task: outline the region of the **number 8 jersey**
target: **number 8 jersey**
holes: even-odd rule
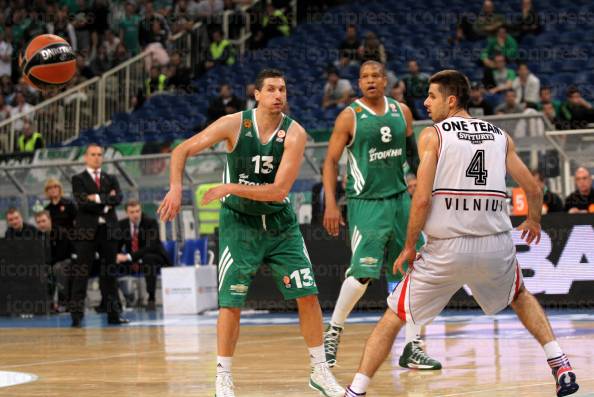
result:
[[[406,161],[406,122],[399,103],[391,98],[384,97],[385,105],[384,114],[377,114],[369,108],[360,100],[355,101],[348,107],[353,111],[355,120],[353,137],[347,146],[348,162],[348,174],[346,192],[348,198],[369,199],[379,199],[394,196],[406,190],[406,184],[404,176],[404,169]]]
[[[439,153],[432,194],[432,201],[429,215],[423,231],[431,238],[445,239],[466,236],[485,236],[510,231],[512,228],[507,209],[506,175],[507,135],[504,131],[488,122],[472,118],[452,117],[434,125],[439,139]]]

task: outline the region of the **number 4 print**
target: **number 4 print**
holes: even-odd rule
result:
[[[474,155],[466,171],[466,177],[474,178],[474,183],[477,185],[486,185],[487,180],[488,172],[485,168],[485,158],[484,150],[477,150]]]

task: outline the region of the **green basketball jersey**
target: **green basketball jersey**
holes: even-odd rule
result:
[[[293,120],[284,114],[276,130],[265,144],[261,142],[256,121],[256,110],[242,111],[241,127],[235,147],[227,156],[223,178],[223,183],[234,183],[250,185],[273,184],[284,150],[284,142],[286,135]],[[233,210],[250,215],[265,215],[275,213],[290,205],[287,197],[283,202],[265,202],[252,200],[231,195],[222,198],[223,205]]]
[[[398,102],[391,98],[384,97],[385,103],[385,111],[383,115],[377,115],[360,100],[356,100],[350,106],[355,116],[355,130],[351,141],[347,147],[348,160],[347,197],[365,199],[378,199],[393,196],[402,192],[407,188],[404,175],[404,169],[406,162],[406,121]]]

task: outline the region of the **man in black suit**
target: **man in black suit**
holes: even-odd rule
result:
[[[8,227],[5,233],[5,239],[32,239],[37,238],[38,234],[38,230],[33,226],[24,222],[19,210],[11,206],[6,213],[6,218],[8,225]]]
[[[159,237],[159,230],[157,221],[143,214],[139,200],[131,199],[126,204],[126,210],[127,218],[119,221],[119,230],[120,236],[117,259],[117,264],[129,264],[131,272],[139,272],[141,269],[145,276],[147,291],[149,296],[147,310],[155,310],[155,301],[156,279],[160,266],[171,266],[171,263]]]
[[[73,266],[69,276],[70,280],[70,309],[73,327],[80,327],[84,312],[84,304],[89,273],[96,251],[100,258],[100,285],[103,301],[106,306],[109,324],[123,324],[129,321],[121,317],[121,309],[118,299],[118,292],[116,274],[117,239],[116,239],[118,223],[115,208],[122,200],[122,194],[117,179],[101,170],[103,159],[103,148],[96,144],[91,144],[87,147],[84,157],[86,168],[83,172],[72,177],[73,195],[79,209],[75,220],[75,246],[78,258],[76,266]]]

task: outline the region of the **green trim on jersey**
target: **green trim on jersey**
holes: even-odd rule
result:
[[[250,185],[272,184],[274,180],[284,152],[284,141],[293,120],[284,114],[276,130],[265,144],[261,142],[256,120],[256,109],[241,112],[241,126],[234,149],[227,155],[223,179],[223,183],[236,183]],[[279,212],[290,205],[288,197],[282,202],[266,202],[247,199],[231,195],[222,198],[223,205],[238,212],[251,215],[264,215]]]
[[[385,103],[385,112],[382,116],[376,114],[359,100],[355,101],[350,105],[355,117],[355,125],[353,138],[347,147],[348,163],[348,173],[346,193],[348,198],[371,199],[377,199],[395,196],[407,189],[403,170],[406,165],[406,120],[398,102],[391,98],[384,97]]]

